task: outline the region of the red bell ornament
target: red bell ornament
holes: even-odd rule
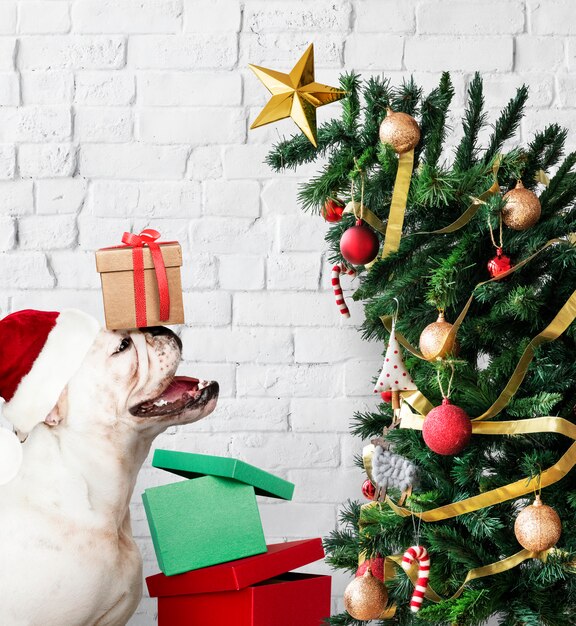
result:
[[[323,207],[321,212],[323,217],[327,222],[334,223],[339,222],[342,218],[343,213],[344,209],[344,205],[340,202],[332,198],[328,198],[325,203]]]
[[[370,479],[366,479],[362,486],[362,493],[367,500],[374,500],[376,493],[376,489],[374,485]]]
[[[491,277],[494,278],[507,271],[512,267],[510,258],[504,254],[501,247],[497,247],[497,252],[495,257],[489,261],[487,265],[488,271]]]
[[[374,231],[369,227],[359,218],[355,225],[344,232],[340,241],[340,250],[345,260],[354,265],[364,265],[372,262],[378,253],[380,243],[378,238]]]
[[[461,408],[451,403],[448,398],[444,398],[441,405],[431,410],[427,415],[424,421],[422,430],[425,443],[435,453],[447,456],[458,454],[466,448],[470,442],[472,431],[471,421],[467,413]]]

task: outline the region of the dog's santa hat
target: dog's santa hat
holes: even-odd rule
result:
[[[27,433],[44,420],[56,405],[63,390],[79,368],[100,330],[100,325],[96,319],[77,309],[68,309],[61,312],[29,310],[18,311],[0,320],[0,395],[5,401],[2,413],[20,432]]]

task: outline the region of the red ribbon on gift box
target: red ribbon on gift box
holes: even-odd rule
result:
[[[156,242],[160,237],[160,233],[153,229],[146,229],[138,234],[125,232],[122,237],[122,242],[127,246],[132,247],[134,291],[136,314],[136,324],[138,328],[147,327],[147,319],[143,247],[148,246],[151,253],[157,280],[160,308],[160,321],[168,321],[170,314],[170,299],[168,282],[165,264],[160,247]]]

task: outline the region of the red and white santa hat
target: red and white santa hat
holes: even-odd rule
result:
[[[69,309],[59,312],[28,310],[18,311],[0,320],[0,396],[6,401],[1,412],[20,432],[29,433],[37,424],[42,423],[56,405],[63,390],[79,368],[100,330],[100,325],[96,319],[78,309]]]

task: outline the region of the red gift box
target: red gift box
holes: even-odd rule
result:
[[[170,577],[159,574],[146,578],[150,597],[158,597],[158,626],[265,626],[320,626],[330,614],[331,577],[289,572],[325,557],[320,538],[269,545],[267,553]]]

